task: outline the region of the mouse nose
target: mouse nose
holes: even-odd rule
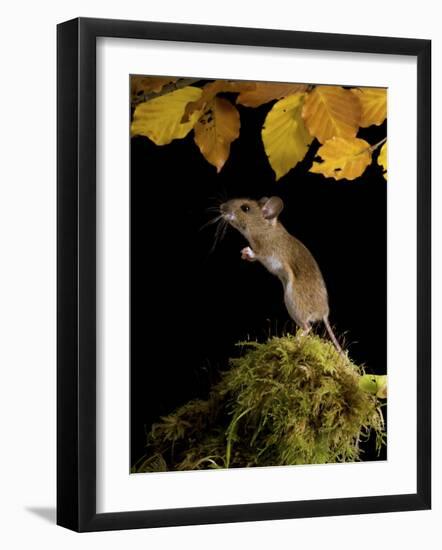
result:
[[[220,210],[222,214],[225,214],[227,211],[227,207],[226,203],[222,203],[220,206]]]

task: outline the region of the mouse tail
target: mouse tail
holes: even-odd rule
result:
[[[323,319],[324,324],[331,340],[339,353],[344,356],[344,353],[332,329],[329,323],[328,318],[326,315]]]

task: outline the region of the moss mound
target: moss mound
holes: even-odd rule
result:
[[[139,472],[217,468],[329,463],[361,460],[359,443],[375,431],[378,450],[384,444],[386,436],[379,398],[363,389],[363,369],[340,355],[330,343],[315,335],[301,336],[286,335],[282,337],[274,337],[263,343],[250,342],[242,343],[242,355],[230,361],[231,367],[212,390],[207,400],[196,400],[189,402],[155,424],[148,435],[146,455],[134,465],[131,472]]]

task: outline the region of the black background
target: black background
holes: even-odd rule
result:
[[[387,184],[376,161],[355,181],[338,181],[308,172],[319,145],[316,139],[304,160],[277,182],[264,152],[260,131],[271,103],[255,109],[238,106],[241,118],[241,135],[232,145],[229,159],[220,173],[204,159],[193,141],[193,133],[166,146],[157,146],[147,138],[135,137],[131,142],[131,464],[142,455],[151,424],[192,398],[207,396],[210,386],[217,382],[220,370],[226,369],[228,358],[239,353],[234,343],[248,338],[261,340],[294,328],[285,307],[281,282],[261,265],[240,260],[240,251],[247,243],[237,231],[230,227],[224,239],[211,253],[215,226],[200,229],[213,215],[206,210],[224,199],[244,196],[254,198],[276,194],[284,200],[285,206],[280,219],[287,229],[308,247],[319,264],[328,288],[330,305],[330,320],[339,339],[343,338],[353,360],[364,365],[369,373],[386,374],[386,202]],[[373,145],[387,135],[385,124],[361,130],[358,135]],[[363,460],[377,459],[372,439],[364,448]],[[324,326],[316,325],[315,331],[323,335]],[[385,448],[379,458],[386,459]]]

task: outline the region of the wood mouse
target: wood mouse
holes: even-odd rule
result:
[[[309,250],[297,239],[290,234],[279,221],[278,217],[284,206],[282,199],[275,196],[270,198],[264,197],[258,201],[245,198],[232,199],[221,204],[220,209],[221,217],[244,236],[250,245],[241,251],[242,259],[249,261],[258,261],[281,280],[284,290],[284,301],[290,316],[306,335],[310,331],[313,323],[323,321],[330,337],[337,350],[342,354],[342,350],[328,321],[329,311],[327,289],[319,267]]]

